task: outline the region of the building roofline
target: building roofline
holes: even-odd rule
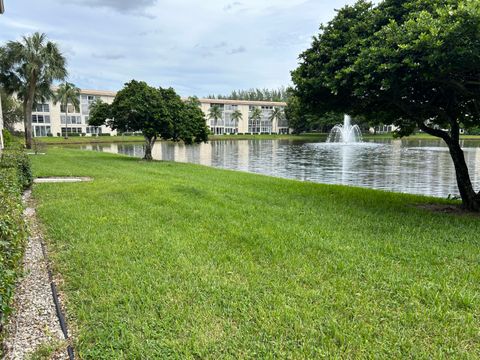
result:
[[[269,106],[284,106],[288,105],[284,102],[264,101],[237,100],[219,99],[198,98],[200,103],[213,104],[218,104],[241,105],[246,105]],[[87,89],[81,89],[80,94],[87,95],[108,96],[115,97],[116,91],[101,90]],[[183,97],[182,100],[187,100],[187,97]],[[54,90],[57,88],[55,86]]]
[[[284,102],[264,101],[237,100],[217,99],[210,99],[202,98],[198,100],[202,103],[222,104],[243,105],[249,105],[270,106],[284,106],[288,105]]]

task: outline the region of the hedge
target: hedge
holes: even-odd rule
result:
[[[12,310],[10,306],[13,297],[16,281],[21,272],[21,265],[24,249],[28,237],[27,228],[23,216],[22,195],[22,191],[32,183],[32,176],[29,159],[19,145],[11,144],[8,148],[4,149],[0,159],[0,343],[2,343],[4,333],[3,328],[6,322],[8,316]],[[0,345],[0,358],[2,350]]]

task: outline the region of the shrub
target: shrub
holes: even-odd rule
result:
[[[103,133],[101,134],[97,135],[99,136],[111,136],[111,134],[109,133]]]
[[[2,133],[4,142],[4,146],[7,147],[12,144],[14,143],[14,138],[12,134],[6,129],[2,129]]]
[[[11,303],[15,287],[16,280],[21,270],[21,262],[27,237],[27,229],[23,217],[23,207],[21,201],[22,190],[31,184],[32,179],[32,175],[28,156],[16,146],[9,147],[4,150],[0,159],[0,344],[2,341],[3,333],[2,331],[8,315],[11,311]]]

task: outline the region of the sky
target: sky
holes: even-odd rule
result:
[[[67,59],[69,76],[68,80],[83,89],[118,90],[131,79],[144,80],[153,86],[174,87],[181,96],[205,96],[209,94],[228,94],[234,89],[265,88],[276,88],[291,84],[290,71],[297,67],[299,54],[310,46],[312,36],[318,34],[319,25],[332,19],[336,9],[355,2],[352,0],[115,0],[4,0],[5,12],[0,18],[0,46],[11,40],[17,40],[36,31],[45,32],[50,40],[56,42]]]

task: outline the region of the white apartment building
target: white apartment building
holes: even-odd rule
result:
[[[224,134],[231,134],[290,133],[285,117],[272,119],[273,109],[277,107],[283,110],[287,104],[282,102],[254,101],[199,99],[203,111],[207,120],[207,125],[213,134],[219,135]],[[76,133],[87,136],[106,134],[117,135],[117,132],[106,126],[96,127],[88,125],[89,111],[90,104],[98,98],[107,103],[112,103],[116,93],[111,91],[87,90],[80,90],[80,108],[78,112],[72,105],[68,106],[68,116],[65,118],[65,108],[58,103],[54,104],[51,100],[43,104],[39,104],[33,109],[32,116],[33,136],[37,137],[50,136],[61,136],[67,133]],[[209,119],[210,108],[214,106],[220,107],[222,116],[218,119]],[[255,107],[261,108],[262,119],[252,119],[251,114]],[[232,120],[232,113],[237,110],[242,113],[242,118],[238,121]],[[24,131],[23,124],[17,124],[14,130]]]

